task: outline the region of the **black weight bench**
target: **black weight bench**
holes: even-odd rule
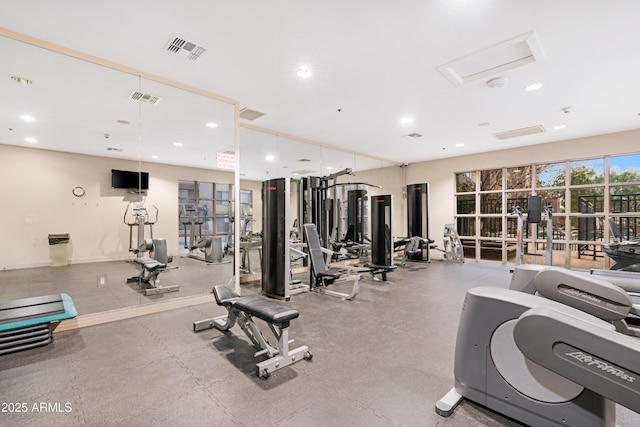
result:
[[[364,265],[367,267],[369,272],[374,280],[380,280],[375,276],[380,273],[382,281],[387,281],[387,274],[394,271],[397,267],[397,265],[376,265],[368,263]]]
[[[272,372],[296,362],[304,358],[310,360],[312,355],[307,346],[300,346],[293,350],[288,349],[291,342],[288,337],[288,329],[290,321],[300,316],[298,311],[273,301],[259,297],[242,297],[224,286],[219,285],[214,287],[212,292],[218,305],[226,307],[228,315],[215,318],[201,320],[193,323],[193,331],[198,332],[212,327],[222,331],[227,331],[234,326],[237,319],[239,325],[252,342],[257,351],[254,356],[266,355],[267,359],[256,364],[256,376],[263,378],[268,378]],[[278,342],[277,347],[271,346],[252,318],[258,318],[266,322]]]
[[[59,321],[76,317],[77,312],[71,298],[65,293],[52,295],[26,298],[8,301],[0,301],[0,355],[46,345],[52,342],[52,333]]]
[[[423,261],[430,262],[430,251],[431,245],[436,242],[433,239],[425,238],[418,236],[412,236],[414,237],[407,238],[394,242],[394,250],[397,250],[403,246],[404,246],[403,256],[401,265],[405,265],[407,261]]]
[[[133,263],[136,264],[139,270],[139,275],[127,278],[127,283],[133,282],[144,283],[150,285],[150,288],[143,289],[145,296],[169,292],[175,292],[179,291],[179,285],[173,285],[164,287],[160,285],[159,274],[167,269],[167,264],[162,263],[151,257],[138,257],[133,259]]]

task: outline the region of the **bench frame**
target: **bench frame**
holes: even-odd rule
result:
[[[215,286],[212,292],[218,304],[225,307],[228,311],[227,315],[193,322],[193,331],[197,332],[207,329],[214,328],[224,332],[229,331],[237,322],[257,350],[253,357],[266,356],[267,359],[256,364],[256,376],[266,379],[275,371],[303,359],[311,360],[313,356],[306,345],[300,346],[292,350],[288,346],[293,343],[288,334],[289,320],[278,323],[272,323],[265,318],[261,317],[257,314],[251,314],[242,310],[242,303],[249,303],[256,299],[251,297],[241,297],[224,286]],[[255,316],[265,321],[277,341],[277,347],[272,346],[254,321]],[[260,298],[261,304],[265,305],[274,310],[285,309],[290,310],[286,306]]]
[[[144,295],[146,296],[170,292],[178,292],[180,288],[180,285],[160,286],[160,280],[158,277],[160,273],[168,269],[167,265],[149,257],[138,257],[131,261],[135,264],[139,271],[139,275],[127,278],[127,283],[138,282],[143,291]],[[143,283],[152,286],[149,288],[143,287]]]

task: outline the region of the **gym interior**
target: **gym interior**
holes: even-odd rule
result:
[[[0,49],[8,59],[1,63],[5,127],[0,134],[0,191],[5,201],[0,232],[0,418],[4,425],[88,425],[401,426],[640,425],[640,349],[639,260],[635,253],[640,244],[640,128],[624,123],[606,132],[454,155],[414,156],[410,162],[363,149],[261,126],[258,118],[230,93],[176,79],[170,67],[146,69],[133,59],[116,61],[69,45],[36,31],[19,16],[24,4],[0,20]],[[47,137],[58,145],[23,140],[30,123],[14,126],[16,114],[46,114]],[[188,154],[174,154],[184,144],[190,145]],[[85,94],[65,103],[69,92]],[[46,81],[47,89],[39,92],[36,83]]]

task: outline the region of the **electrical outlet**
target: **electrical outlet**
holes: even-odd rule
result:
[[[108,283],[106,274],[102,275],[98,275],[97,278],[97,287],[106,287]]]

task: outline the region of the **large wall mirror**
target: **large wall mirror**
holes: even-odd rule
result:
[[[168,81],[161,81],[104,63],[95,63],[80,55],[42,43],[32,44],[30,40],[4,31],[0,37],[0,49],[4,58],[0,65],[0,90],[3,95],[0,104],[0,192],[5,203],[0,222],[0,300],[67,292],[72,297],[80,315],[209,293],[212,269],[200,268],[198,261],[180,257],[179,181],[186,180],[234,186],[235,104]],[[127,278],[138,275],[138,269],[130,261],[137,256],[129,249],[137,247],[138,229],[134,210],[141,202],[147,210],[144,238],[164,238],[175,267],[159,275],[161,283],[180,285],[179,292],[144,295],[137,282],[127,283]],[[134,172],[138,182],[125,188],[113,188],[112,170]],[[215,268],[215,277],[225,282],[233,279],[233,262]],[[139,179],[138,171],[148,173],[148,183]]]
[[[262,230],[261,186],[264,179],[291,177],[291,229],[301,226],[296,210],[299,179],[310,176],[328,176],[347,169],[352,172],[336,177],[336,193],[345,185],[369,184],[368,194],[392,193],[401,189],[397,167],[386,161],[331,148],[236,122],[238,102],[92,58],[0,29],[0,50],[5,58],[0,64],[0,122],[0,192],[6,205],[0,214],[0,301],[63,292],[71,295],[80,315],[174,301],[183,297],[208,296],[212,285],[237,283],[236,270],[246,275],[260,274],[259,234]],[[179,291],[146,295],[136,282],[127,283],[127,279],[139,273],[133,261],[140,227],[136,225],[135,208],[141,204],[147,209],[143,237],[164,239],[173,261],[159,277],[163,286],[179,285]],[[197,260],[185,246],[187,205],[194,205],[203,225],[212,237],[220,237],[227,252],[225,262],[213,265]],[[134,188],[113,188],[112,170],[134,172],[138,178]],[[234,248],[243,249],[237,263],[232,263]],[[239,140],[240,166],[233,163]],[[148,173],[148,183],[144,181],[138,173]]]
[[[290,237],[293,242],[302,238],[303,210],[301,199],[301,187],[305,178],[315,177],[326,178],[328,188],[326,196],[333,203],[331,225],[327,231],[325,246],[330,247],[333,241],[343,239],[347,232],[348,192],[358,189],[363,196],[364,209],[366,213],[366,201],[371,195],[390,194],[401,189],[401,171],[390,162],[325,146],[252,126],[243,124],[240,130],[240,188],[244,198],[240,217],[241,231],[240,239],[242,251],[240,267],[241,281],[259,280],[261,260],[262,206],[261,193],[263,181],[280,178],[288,178],[290,182],[289,225]],[[300,271],[305,265],[294,244],[290,258],[292,272]],[[364,224],[369,220],[365,213]]]

